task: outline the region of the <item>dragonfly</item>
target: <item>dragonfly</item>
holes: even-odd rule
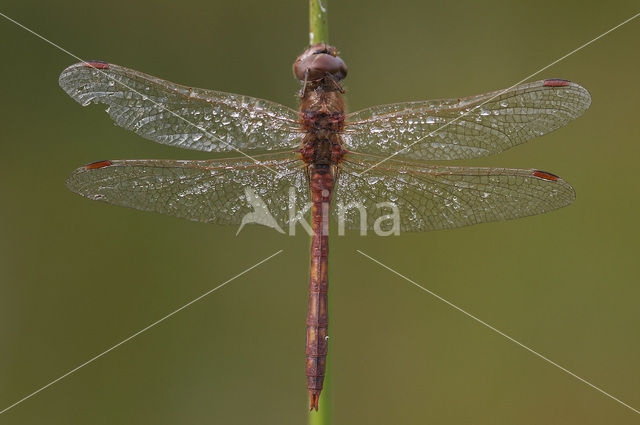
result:
[[[296,226],[302,215],[311,214],[311,266],[306,333],[306,375],[311,409],[317,409],[324,379],[328,346],[328,252],[330,216],[338,216],[341,226],[351,229],[403,232],[439,230],[541,214],[571,204],[576,195],[571,185],[555,174],[537,169],[490,168],[436,165],[428,161],[467,159],[496,154],[564,126],[585,112],[592,102],[588,91],[576,83],[560,79],[541,80],[470,97],[408,102],[376,106],[352,113],[345,113],[343,84],[348,68],[335,47],[323,43],[310,46],[294,62],[293,71],[300,85],[298,110],[253,97],[179,85],[138,71],[102,61],[80,62],[62,71],[58,83],[67,94],[82,105],[103,104],[114,123],[152,141],[181,148],[210,152],[237,152],[237,156],[224,159],[198,160],[139,159],[98,161],[76,169],[67,180],[68,189],[90,199],[205,223],[241,226],[250,221],[283,230],[281,226]]]

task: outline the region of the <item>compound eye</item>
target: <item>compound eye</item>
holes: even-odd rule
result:
[[[294,74],[298,80],[303,81],[307,79],[312,81],[321,79],[325,77],[327,73],[331,74],[334,78],[341,80],[346,77],[346,66],[342,60],[338,57],[338,51],[333,47],[323,43],[319,43],[307,49],[303,54],[299,56],[295,63],[293,68]]]

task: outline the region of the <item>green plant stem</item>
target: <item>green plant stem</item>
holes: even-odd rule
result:
[[[329,43],[328,32],[328,9],[327,4],[328,0],[310,0],[309,5],[310,45],[318,43]]]

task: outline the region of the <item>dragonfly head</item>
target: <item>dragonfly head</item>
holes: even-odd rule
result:
[[[308,47],[296,60],[293,67],[294,74],[297,79],[304,82],[305,80],[312,81],[320,80],[324,78],[329,74],[335,80],[339,82],[345,78],[347,74],[347,67],[344,61],[338,55],[337,49],[324,43],[321,43]]]

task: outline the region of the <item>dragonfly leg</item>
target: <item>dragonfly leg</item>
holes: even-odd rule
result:
[[[337,79],[331,74],[327,72],[326,74],[326,78],[327,76],[331,82],[332,81],[335,86],[340,93],[344,94],[345,92],[343,88]]]
[[[299,92],[299,97],[302,98],[304,97],[306,90],[307,83],[308,79],[309,70],[307,68],[306,72],[305,70],[304,79],[302,87]]]

